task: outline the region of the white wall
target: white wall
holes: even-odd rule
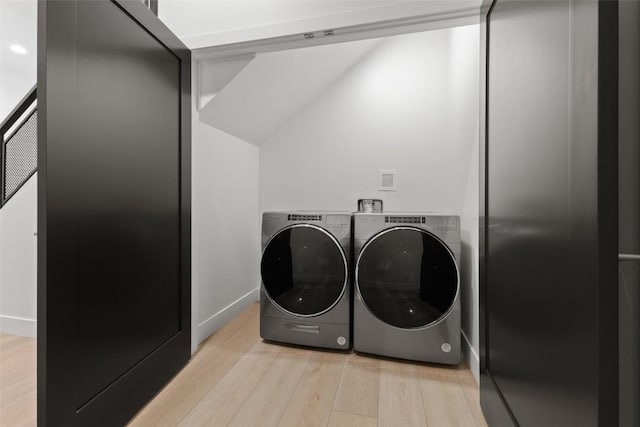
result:
[[[0,121],[1,123],[19,102],[36,83],[37,43],[37,0],[0,0]],[[25,54],[16,53],[10,50],[10,45],[17,44],[28,50]]]
[[[37,230],[37,175],[35,175],[0,209],[0,332],[26,336],[36,336],[36,308],[37,240],[34,234]],[[37,2],[33,0],[0,0],[0,123],[11,112],[36,83]],[[23,54],[12,52],[9,47],[15,43],[25,48],[27,52]]]
[[[259,152],[258,148],[199,121],[197,114],[194,110],[192,133],[192,306],[193,313],[192,352],[196,350],[198,344],[249,304],[258,300],[260,246],[260,237],[258,206],[258,166]]]
[[[461,215],[464,247],[462,264],[464,268],[462,290],[464,332],[474,350],[467,349],[474,372],[478,373],[478,362],[472,355],[478,350],[477,331],[477,259],[478,237],[477,227],[478,173],[477,165],[479,84],[478,77],[478,26],[468,26],[388,38],[318,97],[299,112],[263,143],[260,152],[260,210],[317,209],[355,210],[356,199],[367,197],[382,198],[386,211],[432,211]],[[397,169],[397,192],[380,192],[378,175],[380,169]]]
[[[468,174],[461,213],[462,249],[462,284],[461,300],[463,308],[462,325],[464,338],[467,342],[466,355],[475,378],[479,381],[479,229],[479,90],[479,26],[461,28],[451,33],[449,64],[451,71],[452,117],[451,126],[457,140],[470,142],[468,170]],[[458,125],[465,122],[464,126]]]
[[[0,332],[17,335],[35,337],[36,333],[37,281],[37,238],[35,234],[37,230],[37,174],[34,174],[21,189],[0,210]]]

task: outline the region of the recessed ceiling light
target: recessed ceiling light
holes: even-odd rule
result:
[[[26,54],[27,52],[27,50],[22,46],[17,44],[13,44],[10,46],[10,50],[16,53],[21,54]]]

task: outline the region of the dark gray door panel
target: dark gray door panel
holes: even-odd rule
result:
[[[620,291],[620,329],[619,333],[620,341],[620,426],[639,427],[640,425],[640,370],[640,262],[627,261],[620,263],[619,269]]]
[[[487,84],[484,204],[481,289],[482,307],[482,350],[481,400],[489,422],[504,426],[508,419],[520,426],[579,426],[616,425],[617,419],[617,367],[615,349],[617,345],[617,146],[617,94],[617,59],[615,2],[553,2],[500,0],[494,3],[488,19]]]
[[[640,1],[622,1],[619,5],[619,41],[620,45],[619,66],[620,72],[619,95],[619,248],[621,261],[619,267],[619,298],[620,320],[619,326],[620,372],[620,426],[640,427],[640,225],[640,36]]]
[[[38,397],[38,425],[120,425],[129,420],[190,358],[190,52],[140,1],[66,1],[39,3],[39,148]]]

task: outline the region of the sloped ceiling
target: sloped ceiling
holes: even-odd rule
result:
[[[313,100],[320,92],[342,76],[347,70],[359,61],[382,41],[377,39],[269,53],[256,56],[234,79],[218,92],[216,96],[199,111],[200,120],[216,128],[250,143],[259,146],[294,114],[300,109]]]
[[[198,93],[193,95],[198,97],[198,109],[202,108],[209,102],[230,82],[255,58],[255,54],[210,60],[203,60],[198,63],[198,82],[199,86]]]

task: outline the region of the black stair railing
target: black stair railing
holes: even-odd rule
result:
[[[19,104],[0,125],[0,207],[4,206],[7,201],[23,186],[36,171],[38,162],[37,143],[37,93],[35,85],[32,90],[21,100]]]

